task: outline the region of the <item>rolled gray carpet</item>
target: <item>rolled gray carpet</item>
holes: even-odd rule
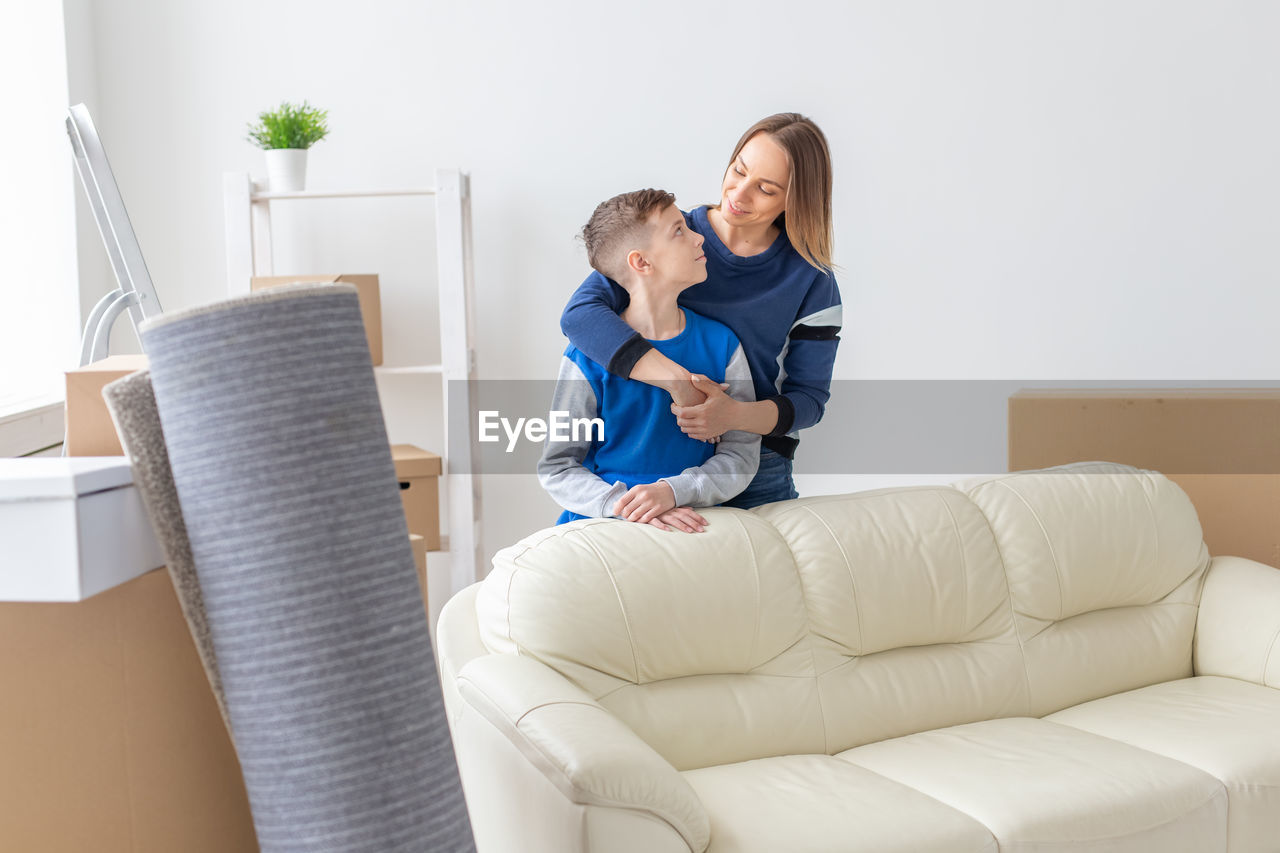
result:
[[[263,851],[471,851],[474,847],[443,707],[429,634],[355,290],[348,285],[296,285],[158,318],[142,326],[154,393],[207,614],[259,842]]]
[[[105,385],[103,395],[125,452],[130,460],[135,483],[165,556],[167,568],[223,719],[233,737],[199,581],[170,466],[161,426],[148,371],[139,371]]]

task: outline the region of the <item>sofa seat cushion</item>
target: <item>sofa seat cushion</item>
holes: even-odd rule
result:
[[[1086,703],[1052,715],[1049,720],[1130,744],[1204,770],[1224,783],[1229,800],[1228,847],[1229,851],[1274,851],[1280,848],[1280,690],[1229,678],[1197,677],[1152,686]]]
[[[1163,756],[1058,723],[1033,718],[1011,718],[956,726],[863,746],[841,753],[838,757],[908,785],[978,820],[995,835],[1002,853],[1056,850],[1161,853],[1213,853],[1225,850],[1227,799],[1223,785],[1208,773]]]
[[[799,755],[760,759],[692,770],[683,774],[702,801],[711,819],[711,842],[707,853],[759,851],[763,853],[850,853],[912,851],[947,851],[951,853],[994,853],[998,848],[992,834],[977,821],[913,789],[856,766],[826,755]]]

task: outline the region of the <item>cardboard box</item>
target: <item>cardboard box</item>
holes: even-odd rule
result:
[[[379,282],[377,274],[324,274],[318,275],[257,276],[250,279],[250,290],[255,291],[286,284],[307,283],[344,283],[354,285],[356,289],[373,365],[382,365],[383,352]]]
[[[66,411],[67,431],[65,448],[67,456],[124,456],[122,448],[102,394],[103,387],[108,383],[137,371],[147,369],[148,363],[145,355],[115,355],[79,368],[66,372]]]
[[[1027,391],[1015,393],[1009,400],[1009,467],[1011,471],[1046,467],[1075,461],[1106,460],[1160,471],[1184,489],[1196,507],[1210,552],[1216,555],[1236,555],[1280,567],[1280,391],[1259,390],[1063,391]]]
[[[0,541],[3,545],[3,569],[0,573],[0,601],[79,601],[164,565],[164,557],[133,480],[133,473],[127,458],[121,457],[0,459]]]
[[[443,469],[441,457],[412,445],[403,444],[391,446],[393,461],[401,489],[401,497],[406,516],[409,532],[424,537],[428,550],[440,550],[439,509],[438,482]]]
[[[183,851],[187,853],[252,853],[258,849],[240,767],[166,570],[160,568],[79,603],[0,603],[0,781],[0,849],[49,853],[139,853],[143,851]]]
[[[421,589],[424,606],[429,612],[428,599],[427,562],[427,547],[425,538],[416,534],[410,534],[410,541]]]

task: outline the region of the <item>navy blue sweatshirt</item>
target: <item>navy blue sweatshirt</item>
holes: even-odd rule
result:
[[[808,264],[794,249],[783,232],[765,252],[745,258],[731,253],[707,221],[707,207],[698,207],[684,215],[689,227],[705,237],[708,280],[680,293],[679,304],[726,324],[740,340],[749,363],[757,400],[774,399],[779,411],[777,426],[762,442],[763,446],[791,458],[798,443],[796,432],[820,421],[830,394],[830,383],[842,320],[840,296],[834,277]],[[614,374],[625,377],[652,346],[617,316],[630,302],[626,291],[602,274],[593,271],[572,296],[562,316],[560,326],[572,345]]]

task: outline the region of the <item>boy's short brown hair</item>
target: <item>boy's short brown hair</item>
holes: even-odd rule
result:
[[[650,217],[657,211],[664,210],[675,202],[674,194],[662,190],[650,188],[617,195],[599,204],[582,231],[590,266],[615,281],[622,283],[625,277],[627,253],[648,243],[650,235],[645,232]]]

